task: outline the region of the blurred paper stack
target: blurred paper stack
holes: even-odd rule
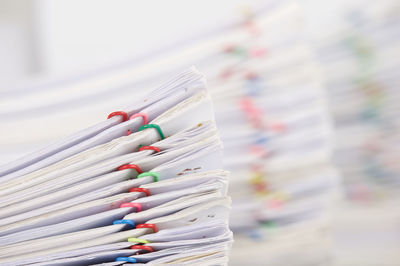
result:
[[[399,247],[398,228],[399,214],[398,210],[399,198],[400,154],[398,146],[400,134],[399,127],[399,97],[398,82],[400,43],[400,2],[391,0],[377,1],[362,0],[325,3],[310,0],[305,2],[304,8],[308,15],[311,37],[315,45],[315,49],[327,89],[330,109],[334,120],[335,134],[334,146],[335,148],[334,161],[341,173],[346,199],[335,214],[335,253],[337,265],[397,265],[399,260]]]
[[[332,131],[325,96],[318,69],[313,59],[312,51],[304,38],[302,14],[295,4],[283,4],[266,15],[249,18],[239,31],[243,37],[227,42],[223,48],[224,54],[219,63],[225,62],[225,66],[218,69],[219,76],[209,81],[210,87],[215,89],[214,94],[217,122],[220,126],[225,149],[225,167],[231,170],[232,174],[230,193],[233,199],[233,209],[231,215],[231,228],[235,233],[235,242],[231,261],[232,265],[242,265],[248,263],[255,265],[311,265],[325,263],[331,256],[328,251],[329,239],[327,232],[332,204],[338,193],[338,175],[331,162],[331,149]]]
[[[400,152],[398,144],[400,140],[399,119],[400,108],[398,102],[399,97],[398,82],[400,43],[400,6],[398,1],[371,1],[363,0],[344,6],[336,22],[340,26],[335,31],[314,36],[319,60],[322,66],[328,89],[330,107],[335,120],[336,134],[336,161],[342,172],[347,197],[358,202],[365,202],[388,198],[398,193],[400,168],[399,169]]]

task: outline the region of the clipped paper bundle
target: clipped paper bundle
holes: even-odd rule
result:
[[[221,144],[215,124],[211,100],[206,91],[204,77],[196,71],[191,69],[175,77],[137,102],[130,108],[109,114],[108,119],[22,158],[1,167],[0,194],[2,205],[0,209],[0,265],[89,265],[101,263],[120,265],[127,263],[213,265],[226,265],[233,236],[228,227],[230,200],[227,196],[228,172],[221,170]]]

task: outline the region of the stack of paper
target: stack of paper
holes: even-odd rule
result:
[[[89,117],[97,117],[99,112],[112,103],[120,103],[130,98],[131,91],[143,94],[151,84],[177,70],[193,64],[206,74],[215,106],[217,123],[224,146],[223,167],[232,172],[229,193],[233,199],[230,226],[236,235],[230,265],[254,264],[289,265],[320,263],[327,258],[328,249],[325,244],[330,221],[331,203],[337,188],[337,174],[330,161],[331,149],[331,125],[325,102],[326,98],[318,73],[319,68],[314,64],[312,51],[304,37],[302,12],[299,5],[291,1],[268,1],[261,6],[245,9],[244,15],[231,24],[199,37],[192,43],[186,43],[172,47],[162,53],[156,53],[140,63],[134,62],[111,67],[88,76],[22,90],[25,102],[30,102],[29,106],[21,106],[15,99],[18,90],[9,93],[9,101],[5,104],[0,103],[0,117],[16,136],[8,137],[15,142],[1,143],[8,147],[20,145],[21,128],[28,130],[35,141],[54,138],[63,133],[57,126],[51,131],[37,131],[30,119],[48,124],[64,121],[69,129],[80,124],[87,124]],[[305,246],[310,247],[299,256],[299,251]],[[48,110],[55,110],[50,115]]]
[[[312,36],[316,42],[316,50],[324,72],[329,94],[330,105],[334,117],[337,130],[336,161],[343,173],[344,182],[348,198],[357,201],[372,201],[389,198],[398,194],[400,169],[398,163],[400,156],[398,145],[400,139],[399,120],[400,109],[398,104],[399,92],[397,88],[398,78],[398,55],[400,51],[399,24],[400,4],[393,0],[378,1],[360,0],[343,6],[334,22],[336,26],[335,30],[328,33],[316,34]]]
[[[338,174],[331,161],[332,140],[332,129],[325,98],[325,94],[317,66],[314,61],[311,48],[301,37],[303,17],[296,5],[283,5],[264,16],[257,16],[248,19],[247,24],[239,29],[242,38],[226,42],[219,56],[224,59],[219,62],[218,75],[209,81],[210,87],[215,88],[212,93],[215,100],[216,116],[224,146],[224,166],[232,172],[229,192],[233,200],[230,224],[235,236],[235,242],[232,254],[232,262],[239,266],[248,263],[255,265],[312,265],[324,263],[329,257],[329,230],[332,204],[337,196]]]
[[[86,265],[102,263],[113,265],[132,263],[195,265],[226,265],[233,234],[228,227],[230,200],[227,196],[228,172],[221,170],[221,144],[215,124],[211,100],[205,89],[204,77],[195,70],[191,69],[177,76],[139,100],[129,108],[109,114],[108,119],[22,158],[1,167],[0,190],[0,265]]]

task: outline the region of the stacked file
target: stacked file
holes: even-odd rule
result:
[[[0,119],[15,128],[26,127],[35,140],[54,138],[61,133],[57,127],[51,132],[36,131],[34,127],[27,127],[30,122],[29,117],[49,123],[62,119],[68,124],[68,128],[77,127],[78,123],[87,124],[88,116],[96,117],[99,113],[92,110],[101,110],[112,103],[123,103],[133,91],[138,94],[143,94],[148,86],[188,65],[195,65],[206,74],[215,106],[216,119],[224,145],[223,168],[232,171],[229,194],[233,199],[230,226],[236,235],[230,264],[235,265],[251,264],[256,265],[288,265],[320,263],[327,258],[328,249],[325,244],[330,223],[329,216],[337,185],[337,174],[331,163],[331,124],[326,108],[325,95],[310,48],[304,37],[302,13],[299,5],[293,1],[268,1],[261,6],[255,5],[254,13],[249,6],[244,17],[235,20],[232,24],[197,38],[195,43],[186,43],[172,47],[162,53],[154,53],[141,63],[134,62],[107,68],[96,75],[84,76],[68,82],[64,81],[25,90],[25,101],[31,100],[32,105],[18,108],[18,101],[10,99],[8,104],[0,104]],[[310,247],[298,257],[299,250],[305,246]],[[46,110],[54,110],[54,117],[46,113]],[[76,118],[74,123],[70,123],[72,116]],[[37,99],[46,99],[44,104]],[[17,129],[14,134],[21,134]],[[19,137],[10,137],[15,140]]]
[[[398,163],[400,154],[397,144],[400,138],[399,123],[399,92],[397,88],[398,78],[398,59],[400,38],[398,36],[400,23],[399,16],[399,5],[398,1],[387,0],[378,2],[366,0],[362,0],[349,5],[344,5],[334,24],[342,25],[328,34],[315,34],[316,50],[324,72],[328,88],[330,104],[337,130],[336,161],[343,173],[347,198],[357,201],[372,201],[390,198],[398,193],[400,168]]]
[[[214,265],[226,265],[233,236],[228,227],[230,200],[226,195],[228,187],[228,172],[221,170],[221,144],[215,124],[211,99],[206,90],[204,77],[192,68],[170,80],[124,110],[111,113],[106,120],[15,161],[1,167],[0,194],[2,205],[0,209],[0,265],[88,265],[102,263],[109,265],[121,265],[126,263]]]
[[[400,152],[398,144],[400,139],[399,122],[399,70],[400,34],[400,8],[399,1],[386,0],[380,1],[359,0],[355,1],[331,2],[321,4],[320,1],[308,1],[308,11],[310,23],[315,29],[310,37],[315,41],[315,49],[328,90],[329,105],[335,122],[335,161],[342,173],[346,201],[342,203],[335,218],[335,252],[337,265],[397,265],[399,260],[399,239],[391,236],[398,235],[398,227],[392,226],[398,222],[399,182],[400,171],[399,164]],[[320,16],[321,11],[332,16]]]
[[[332,204],[337,197],[338,185],[338,174],[331,161],[332,140],[332,127],[326,103],[324,88],[310,46],[302,38],[302,15],[296,5],[286,4],[272,10],[265,16],[255,16],[247,19],[247,23],[239,29],[242,38],[226,42],[225,49],[220,49],[219,74],[209,81],[210,87],[215,88],[212,92],[215,101],[216,117],[224,145],[224,166],[232,172],[229,193],[233,200],[230,224],[236,237],[231,260],[239,266],[250,262],[254,265],[312,265],[324,263],[329,259],[329,232]],[[305,253],[303,247],[308,247]],[[262,258],[256,255],[262,253]]]

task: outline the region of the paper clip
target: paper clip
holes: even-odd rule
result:
[[[128,169],[132,169],[136,170],[138,174],[141,174],[142,172],[141,168],[138,165],[134,164],[125,164],[127,165],[123,165],[118,168],[119,171]]]
[[[123,261],[132,263],[136,263],[138,261],[134,258],[130,257],[117,257],[115,261]]]
[[[161,138],[161,139],[165,139],[165,137],[159,125],[153,124],[148,124],[141,126],[139,129],[139,131],[141,131],[145,129],[152,128],[156,129],[158,132]]]
[[[148,150],[153,150],[157,152],[161,152],[160,148],[153,146],[141,146],[139,149],[139,151]]]
[[[139,245],[133,245],[129,248],[131,249],[144,250],[151,252],[154,252],[154,250],[151,246]]]
[[[128,119],[131,120],[138,117],[142,117],[143,119],[143,125],[149,124],[148,123],[148,118],[147,114],[143,113],[138,113],[134,114]],[[133,132],[130,130],[128,130],[128,135],[129,135]]]
[[[153,176],[154,178],[154,182],[158,182],[159,181],[159,177],[158,173],[154,172],[144,172],[140,174],[136,177],[138,178],[142,178],[146,176]]]
[[[134,220],[123,219],[121,220],[115,220],[113,223],[114,225],[119,224],[128,224],[132,226],[134,228],[135,228],[135,224]]]
[[[136,208],[137,212],[143,211],[142,210],[142,205],[139,203],[130,202],[128,203],[124,203],[120,205],[120,208],[132,207]]]
[[[126,112],[122,111],[117,111],[110,113],[107,118],[108,119],[113,118],[111,117],[117,116],[119,115],[123,117],[123,121],[121,122],[124,122],[128,120],[128,114]]]
[[[157,231],[158,233],[158,229],[156,225],[154,224],[139,224],[135,227],[138,228],[149,228],[153,230],[155,234]]]
[[[128,191],[131,192],[142,192],[146,194],[146,196],[151,196],[151,194],[149,190],[145,188],[132,188]]]
[[[224,52],[226,53],[230,53],[234,51],[235,50],[235,46],[233,44],[230,44],[226,45],[223,49]]]
[[[268,51],[267,50],[266,48],[258,47],[260,48],[256,48],[252,49],[251,53],[253,57],[262,57],[266,55]]]
[[[143,244],[148,244],[151,242],[145,239],[135,238],[128,238],[127,242],[128,241],[129,242],[133,242]]]
[[[143,113],[138,113],[134,114],[128,119],[131,120],[138,117],[142,117],[143,119],[143,123],[144,125],[148,124],[148,118],[147,114]]]

